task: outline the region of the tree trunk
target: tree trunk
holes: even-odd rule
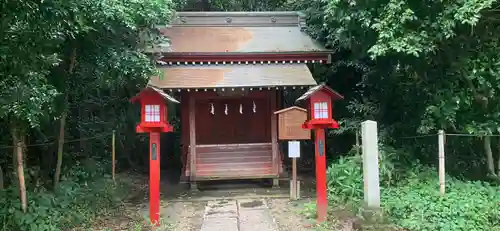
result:
[[[25,213],[27,212],[27,200],[25,182],[24,174],[23,153],[23,146],[24,146],[21,141],[19,141],[16,147],[17,151],[17,169],[19,181],[19,184],[21,204],[22,211]]]
[[[485,136],[484,139],[484,148],[487,160],[487,166],[488,174],[493,176],[497,174],[495,174],[495,169],[493,155],[491,147],[491,137],[489,136]]]
[[[211,0],[201,0],[201,3],[202,11],[210,11],[211,6],[210,1]]]
[[[498,160],[497,165],[497,175],[500,179],[500,139],[499,137],[498,148],[498,154],[497,152],[498,157],[497,162]]]
[[[4,183],[3,170],[0,164],[0,190],[3,189],[4,189]]]
[[[65,127],[67,113],[65,112],[64,111],[60,119],[60,125],[58,143],[57,162],[54,177],[54,189],[58,184],[60,180],[60,178],[62,163],[64,147]]]
[[[25,182],[24,172],[23,153],[25,145],[23,142],[25,139],[23,138],[24,134],[24,132],[16,126],[14,126],[11,131],[15,147],[14,149],[15,151],[15,158],[17,161],[16,166],[17,164],[17,175],[19,182],[20,196],[21,204],[21,208],[24,213],[26,213],[27,209],[27,200]]]
[[[60,176],[61,172],[63,157],[64,145],[65,127],[67,116],[67,112],[66,108],[65,108],[61,115],[60,122],[60,127],[59,134],[58,143],[57,162],[54,177],[54,188],[57,187],[60,180]],[[73,47],[69,56],[68,63],[68,67],[66,75],[66,82],[69,82],[69,79],[73,73],[76,63],[76,49],[77,48]],[[64,98],[64,102],[65,106],[69,105],[68,104],[68,100],[69,90],[67,86],[65,90],[66,92]]]

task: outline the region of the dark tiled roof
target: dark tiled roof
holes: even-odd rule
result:
[[[154,77],[150,80],[149,84],[156,87],[164,89],[187,89],[213,88],[236,87],[262,87],[285,86],[309,86],[316,85],[316,81],[313,78],[306,64],[272,64],[264,65],[260,64],[254,65],[223,65],[201,66],[176,66],[160,68],[163,73],[164,78]]]
[[[247,52],[301,52],[328,51],[313,40],[303,31],[305,27],[305,22],[303,16],[297,12],[178,12],[171,26],[160,29],[163,34],[170,38],[171,44],[170,51],[184,53],[204,53]],[[159,51],[156,48],[149,51]]]

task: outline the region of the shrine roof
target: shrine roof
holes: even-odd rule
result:
[[[260,53],[305,52],[309,53],[320,52],[324,53],[329,51],[317,43],[305,33],[306,26],[305,22],[305,18],[300,12],[178,12],[172,22],[168,27],[160,28],[161,32],[170,39],[171,45],[166,53],[178,53],[191,54],[210,53],[214,54],[221,53]],[[163,50],[153,49],[148,52],[161,52]]]
[[[296,102],[300,102],[301,101],[309,98],[315,93],[322,90],[335,100],[338,99],[343,99],[344,97],[340,94],[329,87],[324,83],[322,83],[318,85],[310,88],[310,89],[297,99]]]
[[[149,91],[153,91],[157,93],[166,100],[175,103],[181,103],[171,96],[165,93],[164,91],[153,86],[148,85],[137,94],[129,100],[129,101],[133,103],[138,100],[139,100],[142,94]]]
[[[250,87],[274,87],[297,86],[312,86],[317,84],[308,68],[306,64],[280,64],[258,65],[247,64],[247,65],[230,64],[226,65],[208,65],[176,66],[164,67],[159,69],[163,74],[164,78],[156,77],[152,77],[148,84],[163,89],[196,89],[227,88]]]

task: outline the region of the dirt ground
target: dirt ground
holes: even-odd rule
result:
[[[313,230],[313,221],[307,219],[304,214],[301,213],[304,208],[303,206],[306,200],[291,201],[287,198],[280,198],[276,199],[268,199],[267,202],[271,213],[275,221],[278,225],[280,231],[306,231]]]
[[[326,230],[314,226],[314,220],[308,219],[304,213],[305,208],[310,202],[314,192],[310,187],[304,187],[302,199],[297,201],[290,201],[288,197],[289,192],[285,182],[281,183],[282,187],[278,189],[272,189],[266,186],[251,184],[238,184],[236,187],[232,184],[220,184],[210,185],[198,192],[192,192],[182,185],[172,185],[167,182],[162,184],[161,190],[162,194],[161,211],[161,220],[162,226],[160,230],[177,231],[200,231],[205,207],[209,201],[224,199],[252,199],[257,198],[265,200],[274,221],[278,227],[278,231],[301,231]],[[104,231],[144,231],[151,230],[148,224],[148,181],[145,177],[144,179],[135,179],[136,186],[128,199],[121,204],[120,208],[107,216],[99,218],[91,228],[81,230]],[[353,226],[348,223],[338,225],[340,231],[351,231]]]

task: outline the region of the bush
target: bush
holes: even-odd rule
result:
[[[498,188],[482,182],[466,182],[447,177],[447,194],[443,198],[439,195],[436,170],[415,163],[411,164],[401,160],[402,153],[388,147],[381,147],[380,158],[381,201],[384,213],[393,224],[404,229],[416,231],[450,231],[494,230],[500,226],[500,193]],[[362,161],[361,156],[357,155],[351,155],[341,158],[330,166],[327,173],[329,196],[331,201],[339,203],[348,203],[359,209],[362,204],[363,194]]]
[[[352,149],[347,156],[343,156],[341,157],[327,169],[327,182],[329,193],[329,197],[330,201],[343,203],[348,202],[360,202],[363,198],[363,178],[362,155],[355,155],[355,149]],[[381,156],[379,161],[380,173],[381,187],[390,186],[403,175],[401,173],[396,173],[395,169],[397,165],[394,163],[394,159],[400,154],[394,149],[382,146],[380,152]]]
[[[104,176],[104,168],[102,164],[98,162],[94,162],[90,165],[88,161],[84,164],[75,164],[64,176],[65,181],[62,181],[56,189],[52,192],[40,187],[28,191],[27,194],[29,200],[28,211],[25,215],[20,209],[19,194],[19,189],[14,187],[8,188],[0,192],[0,230],[3,231],[11,230],[28,231],[47,231],[66,230],[75,226],[81,226],[91,221],[95,216],[105,213],[115,206],[119,205],[119,201],[124,197],[126,184],[123,182],[114,183],[109,177]]]
[[[452,230],[457,231],[494,230],[494,227],[500,227],[500,194],[497,189],[485,183],[479,182],[464,182],[451,179],[447,184],[447,192],[445,197],[440,196],[437,185],[438,178],[429,174],[433,170],[429,169],[422,176],[408,182],[408,184],[393,188],[385,189],[382,193],[382,197],[384,212],[389,215],[390,219],[400,227],[410,230],[422,230],[445,231]]]

